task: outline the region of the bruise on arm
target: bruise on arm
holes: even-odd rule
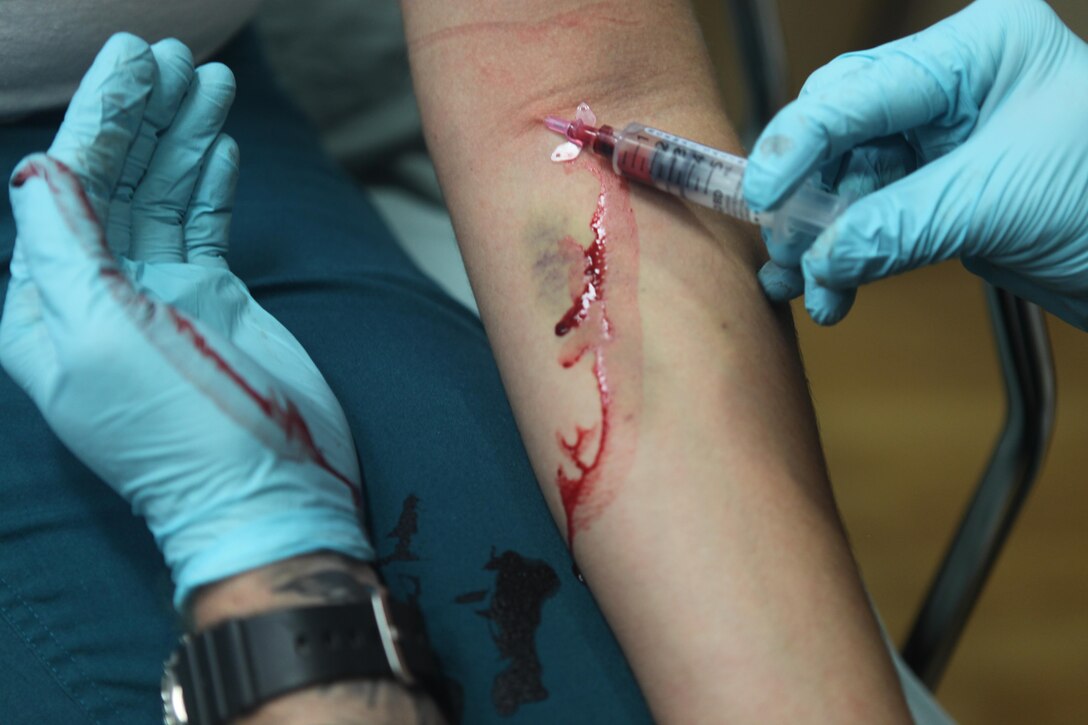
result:
[[[543,129],[542,118],[549,113],[571,113],[581,100],[589,100],[603,119],[623,123],[637,117],[667,124],[669,116],[696,121],[721,144],[735,149],[736,142],[718,109],[692,114],[680,109],[718,98],[697,26],[686,3],[660,2],[648,16],[629,3],[453,3],[439,13],[427,12],[434,2],[404,2],[410,52],[429,145],[432,150],[477,297],[508,387],[517,412],[532,408],[532,422],[519,415],[520,427],[552,508],[570,540],[605,507],[632,464],[641,417],[643,332],[639,304],[641,227],[662,230],[670,225],[700,230],[703,244],[719,246],[694,215],[672,200],[652,199],[636,214],[631,196],[652,196],[615,178],[597,159],[583,158],[569,166],[549,163],[548,156],[558,140]],[[556,324],[581,300],[596,243],[604,281],[603,297],[586,306],[587,322],[564,335],[554,334]],[[737,253],[756,259],[752,233],[731,227]],[[717,230],[730,225],[726,220],[714,220]]]

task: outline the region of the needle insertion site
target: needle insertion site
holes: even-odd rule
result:
[[[549,115],[544,120],[546,128],[568,139],[552,153],[552,160],[559,162],[574,160],[583,148],[611,162],[612,169],[618,175],[659,189],[727,215],[767,228],[784,240],[796,234],[814,237],[824,230],[847,205],[845,200],[822,189],[812,181],[805,182],[779,208],[769,212],[754,212],[743,199],[742,182],[747,162],[745,158],[639,123],[630,123],[621,132],[608,125],[597,125],[595,116],[587,104],[581,103],[573,121]]]

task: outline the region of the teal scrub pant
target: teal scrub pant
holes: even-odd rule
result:
[[[289,328],[308,351],[343,404],[356,441],[364,476],[370,530],[383,576],[396,597],[418,602],[464,723],[635,723],[651,721],[628,666],[589,592],[574,576],[570,556],[545,506],[514,423],[484,331],[475,317],[445,295],[410,263],[363,194],[321,154],[313,132],[271,81],[253,36],[244,32],[220,57],[238,76],[238,95],[226,129],[240,144],[242,159],[229,262],[261,304]],[[182,627],[170,604],[172,590],[168,572],[150,535],[128,506],[65,449],[21,390],[0,373],[0,723],[7,725],[67,723],[154,723],[160,716],[158,685],[162,665]],[[56,111],[0,126],[0,168],[11,170],[23,155],[47,148],[63,115]],[[0,201],[0,296],[6,291],[15,228],[5,194]]]

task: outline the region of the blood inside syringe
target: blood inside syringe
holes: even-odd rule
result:
[[[638,123],[631,123],[620,131],[608,125],[596,126],[585,119],[596,120],[585,104],[579,108],[579,116],[571,121],[553,116],[545,117],[547,129],[567,137],[570,153],[565,155],[557,148],[552,160],[571,160],[582,148],[610,161],[615,173],[635,181],[652,186],[697,204],[745,221],[771,228],[777,233],[790,235],[799,233],[815,238],[846,206],[839,198],[807,182],[775,212],[753,212],[744,201],[742,187],[747,161],[742,157]]]
[[[621,132],[608,125],[593,126],[580,119],[568,121],[550,115],[544,120],[547,128],[566,137],[572,143],[610,161],[615,173],[641,183],[650,185],[694,202],[754,223],[763,221],[747,208],[741,196],[741,185],[745,164],[745,159],[639,124],[630,124]]]

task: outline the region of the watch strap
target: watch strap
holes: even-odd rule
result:
[[[427,686],[437,680],[438,669],[425,634],[422,618],[414,607],[396,602],[375,588],[370,602],[339,605],[325,605],[272,611],[245,618],[228,620],[203,632],[182,638],[174,670],[183,695],[188,721],[194,725],[216,725],[226,723],[280,695],[309,686],[356,678],[394,678],[409,686]]]

